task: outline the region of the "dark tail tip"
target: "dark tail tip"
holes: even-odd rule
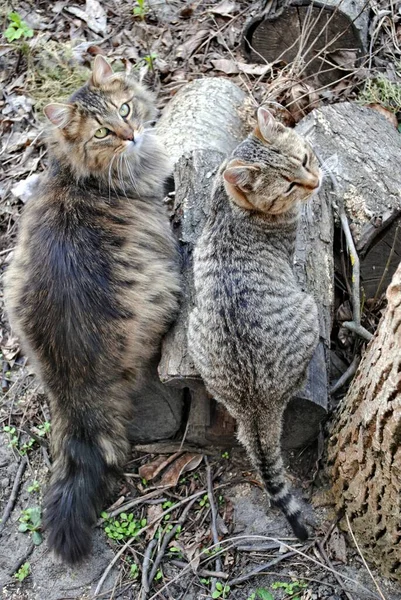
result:
[[[99,449],[79,440],[71,439],[67,445],[63,475],[57,479],[57,472],[53,475],[53,479],[44,501],[45,512],[44,517],[45,528],[48,532],[48,545],[66,564],[73,565],[79,563],[89,554],[91,547],[91,531],[97,519],[98,513],[106,500],[109,492],[111,482],[114,478]]]
[[[309,535],[308,531],[303,523],[299,514],[294,515],[286,515],[288,521],[295,535],[300,541],[305,542],[309,539]]]

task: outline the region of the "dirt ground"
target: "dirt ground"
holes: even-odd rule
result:
[[[9,515],[4,527],[0,524],[0,587],[4,600],[87,600],[95,598],[194,600],[212,597],[233,600],[360,600],[380,598],[400,600],[401,587],[373,573],[374,582],[349,537],[339,531],[323,466],[322,439],[315,445],[287,456],[288,471],[296,489],[309,501],[308,518],[313,537],[305,546],[294,541],[282,515],[269,507],[257,479],[239,449],[219,450],[206,459],[189,447],[175,456],[179,444],[163,452],[159,446],[134,450],[114,502],[107,512],[120,511],[115,517],[97,524],[91,557],[77,569],[66,568],[49,554],[38,511],[50,468],[48,447],[50,420],[46,400],[7,325],[1,300],[0,342],[2,363],[2,395],[0,406],[0,515]],[[1,162],[0,167],[0,267],[3,273],[14,245],[20,211],[29,197],[29,188],[18,183],[36,177],[47,165],[41,110],[48,101],[62,101],[87,78],[91,61],[98,52],[106,55],[117,69],[128,65],[157,93],[160,110],[186,82],[201,77],[228,76],[249,93],[257,106],[266,96],[285,103],[291,94],[290,86],[272,96],[272,84],[284,71],[246,63],[242,49],[243,26],[258,11],[258,3],[229,1],[189,2],[151,0],[147,2],[107,1],[31,1],[4,2],[0,9],[1,33],[10,25],[9,12],[16,11],[29,27],[25,37],[10,42],[3,36],[0,43]],[[312,90],[294,114],[297,119],[317,104],[358,98],[365,79],[379,71],[398,83],[400,20],[397,4],[372,3],[371,64],[351,76],[347,86],[334,83],[327,94]],[[342,345],[337,362],[351,362],[356,347]],[[152,578],[147,556],[152,549],[152,560],[162,559]],[[161,489],[167,471],[170,487]],[[133,532],[138,534],[131,544],[124,546]],[[162,452],[164,465],[154,464]],[[213,530],[220,540],[214,544]],[[392,99],[393,116],[398,114]],[[134,499],[136,505],[123,508]],[[258,575],[251,572],[261,566]]]

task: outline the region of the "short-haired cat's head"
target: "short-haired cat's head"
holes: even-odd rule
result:
[[[90,175],[110,177],[110,171],[121,173],[126,167],[126,158],[132,164],[152,154],[152,146],[154,139],[148,131],[151,121],[155,118],[156,110],[152,94],[127,73],[113,73],[111,65],[99,54],[95,59],[92,74],[88,82],[70,97],[68,103],[64,104],[53,103],[46,106],[44,110],[46,116],[54,126],[52,133],[52,146],[57,158],[71,167],[73,173],[80,178]]]
[[[273,215],[285,213],[297,202],[308,198],[319,189],[322,177],[317,158],[308,142],[302,138],[294,131],[277,122],[268,110],[262,107],[258,111],[258,124],[248,138],[238,146],[223,172],[223,177],[226,190],[231,199],[242,208]]]

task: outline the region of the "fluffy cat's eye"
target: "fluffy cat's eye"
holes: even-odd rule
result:
[[[308,162],[308,155],[306,154],[303,160],[302,165],[304,167],[306,167]]]
[[[108,136],[110,132],[110,130],[105,127],[100,127],[102,128],[97,129],[94,135],[96,138],[101,139],[102,139]]]
[[[130,111],[130,108],[128,104],[124,103],[125,104],[122,104],[119,110],[119,114],[123,117],[129,116],[128,115]]]
[[[296,183],[294,182],[290,184],[285,193],[286,194],[290,193],[295,187],[296,185]]]

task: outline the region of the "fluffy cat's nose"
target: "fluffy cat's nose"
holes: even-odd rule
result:
[[[127,127],[120,127],[117,132],[116,132],[119,138],[126,141],[134,141],[135,136],[134,132],[131,128]]]

